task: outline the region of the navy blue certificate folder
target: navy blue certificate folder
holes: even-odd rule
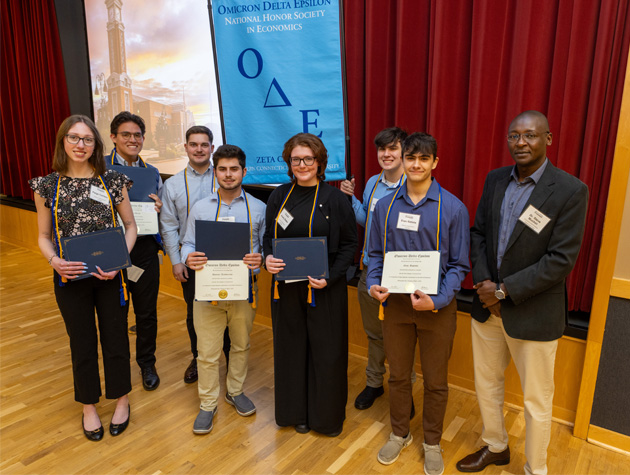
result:
[[[273,257],[282,259],[285,264],[285,268],[275,276],[278,281],[291,280],[306,279],[310,276],[317,279],[325,279],[329,277],[328,268],[328,262],[327,237],[306,237],[304,238],[285,238],[273,239]]]
[[[247,223],[195,220],[195,249],[200,252],[204,252],[208,260],[242,260],[244,256],[250,252],[250,225]]]
[[[72,280],[78,280],[89,277],[91,272],[98,273],[96,266],[98,265],[103,272],[109,272],[126,268],[132,266],[122,227],[116,227],[103,230],[70,237],[61,238],[61,245],[63,253],[63,258],[69,261],[76,261],[85,262],[88,267],[86,273]]]
[[[111,166],[108,168],[128,176],[133,181],[133,185],[129,190],[129,195],[130,201],[137,202],[150,202],[154,201],[147,195],[152,194],[157,194],[158,188],[158,182],[157,173],[154,169],[141,167],[119,166]]]

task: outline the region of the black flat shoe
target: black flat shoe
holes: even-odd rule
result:
[[[297,424],[299,425],[295,425],[295,428],[296,432],[303,434],[310,432],[310,427],[306,424]]]
[[[104,432],[104,430],[102,426],[95,430],[90,431],[86,430],[83,424],[84,422],[84,418],[82,415],[82,426],[85,437],[89,440],[94,441],[99,441],[103,438]]]
[[[110,422],[109,431],[112,436],[117,436],[123,433],[126,429],[129,423],[130,417],[130,407],[128,404],[128,415],[127,420],[122,423],[118,424],[112,423],[114,422]]]

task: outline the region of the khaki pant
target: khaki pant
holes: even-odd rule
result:
[[[231,343],[226,385],[228,394],[235,397],[243,392],[243,385],[248,371],[249,338],[255,315],[255,311],[247,300],[241,301],[219,301],[215,306],[211,302],[201,301],[194,301],[194,325],[197,336],[198,361],[198,390],[201,409],[208,411],[216,409],[220,388],[219,377],[219,359],[223,345],[223,336],[226,325],[229,329]]]
[[[514,339],[506,334],[501,318],[491,316],[486,322],[482,323],[472,319],[472,339],[474,363],[475,386],[483,423],[482,439],[489,447],[492,452],[502,452],[508,445],[508,436],[503,415],[504,395],[504,373],[512,357],[519,375],[524,396],[524,410],[526,425],[525,455],[527,460],[525,467],[525,474],[545,475],[547,471],[546,461],[551,429],[554,386],[554,368],[558,341],[534,341]]]

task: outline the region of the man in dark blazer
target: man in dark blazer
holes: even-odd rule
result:
[[[504,465],[510,462],[508,439],[503,416],[504,388],[504,372],[512,357],[519,375],[524,395],[524,408],[526,424],[525,474],[547,474],[547,449],[550,437],[554,386],[554,366],[558,340],[564,332],[567,309],[565,279],[575,265],[583,236],[588,196],[587,186],[575,177],[553,166],[546,157],[546,148],[553,142],[546,117],[538,111],[527,111],[518,115],[510,125],[507,137],[509,151],[516,165],[495,169],[488,174],[471,233],[471,256],[474,287],[477,291],[472,308],[472,336],[476,391],[483,423],[482,439],[485,447],[457,462],[458,471],[477,472],[491,464]]]

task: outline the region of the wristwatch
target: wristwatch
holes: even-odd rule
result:
[[[499,300],[503,300],[507,297],[506,296],[505,292],[501,289],[500,284],[497,284],[497,288],[495,291],[495,297]]]

